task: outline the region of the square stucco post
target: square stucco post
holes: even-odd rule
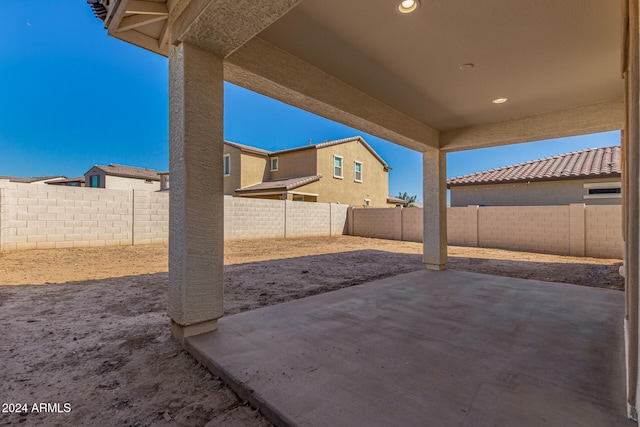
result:
[[[223,145],[223,63],[221,59],[187,43],[182,43],[177,46],[171,46],[169,54],[169,91],[170,163],[171,182],[170,199],[169,258],[169,292],[168,309],[172,324],[172,335],[183,344],[186,337],[216,330],[218,320],[223,314],[223,264],[224,208],[222,159]]]
[[[432,270],[444,270],[447,260],[447,221],[446,192],[446,153],[436,149],[423,152],[423,233],[423,262],[426,268]]]

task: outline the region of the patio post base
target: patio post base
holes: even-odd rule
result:
[[[174,339],[184,346],[186,338],[197,335],[213,331],[217,329],[217,319],[212,320],[190,325],[184,326],[179,324],[172,320],[171,321],[171,334]]]

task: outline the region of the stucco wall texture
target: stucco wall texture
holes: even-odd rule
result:
[[[622,258],[621,205],[597,206],[580,204],[561,206],[549,206],[449,207],[447,213],[448,243],[452,245],[473,246],[565,255],[610,258]],[[372,209],[354,208],[350,218],[350,226],[354,235],[399,240],[422,241],[422,209]]]
[[[169,215],[169,200],[168,193],[53,186],[36,186],[29,184],[0,182],[0,251],[70,247],[166,243],[168,239]],[[279,238],[290,237],[341,235],[347,233],[347,214],[348,206],[336,204],[306,203],[279,200],[247,199],[224,196],[225,214],[225,239]]]
[[[573,180],[494,184],[466,186],[455,186],[451,188],[451,207],[465,207],[471,205],[498,206],[513,206],[564,205],[582,203],[589,205],[621,205],[621,199],[619,193],[616,197],[608,198],[585,198],[589,190],[584,188],[584,184],[603,183],[609,182],[620,183],[620,178],[602,178],[598,179],[577,179]]]

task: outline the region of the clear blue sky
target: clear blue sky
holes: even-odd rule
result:
[[[101,21],[95,18],[85,0],[67,0],[52,2],[37,0],[0,0],[0,175],[27,176],[57,175],[80,176],[95,164],[115,163],[168,170],[168,94],[167,59],[107,36]],[[421,156],[415,152],[234,86],[227,83],[225,87],[225,139],[270,150],[306,145],[310,137],[315,143],[361,134],[390,165],[389,194],[407,191],[422,200],[421,171]],[[619,132],[602,134],[448,154],[448,177],[456,176],[581,149],[619,144]]]

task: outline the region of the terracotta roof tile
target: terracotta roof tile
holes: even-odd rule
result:
[[[509,166],[447,179],[448,186],[454,186],[478,184],[486,184],[508,182],[565,179],[600,176],[619,176],[621,172],[621,157],[620,146],[587,149]]]

